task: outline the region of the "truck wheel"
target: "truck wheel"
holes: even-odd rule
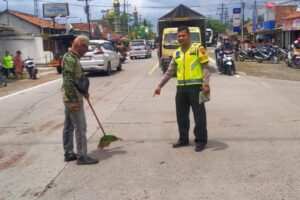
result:
[[[62,73],[62,68],[63,67],[59,66],[57,68],[56,66],[57,73],[60,74]]]

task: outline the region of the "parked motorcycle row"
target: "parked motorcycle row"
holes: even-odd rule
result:
[[[248,48],[243,50],[239,50],[238,55],[238,56],[239,61],[251,60],[255,61],[259,63],[266,62],[274,64],[278,64],[281,61],[285,61],[286,65],[290,67],[296,68],[300,68],[300,49],[296,49],[292,48],[290,50],[286,50],[277,46],[267,45],[262,45],[257,48]]]

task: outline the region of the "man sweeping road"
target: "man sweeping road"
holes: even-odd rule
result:
[[[177,82],[176,105],[176,109],[177,121],[179,129],[179,139],[177,143],[173,144],[173,148],[177,148],[189,145],[189,130],[190,124],[189,117],[190,107],[192,107],[195,123],[194,133],[196,146],[195,151],[203,151],[207,143],[207,136],[206,113],[204,103],[199,101],[201,91],[204,91],[204,95],[208,96],[210,92],[209,81],[210,75],[208,63],[208,56],[206,50],[202,45],[195,43],[191,44],[190,39],[190,33],[188,27],[184,26],[179,26],[177,33],[177,37],[180,47],[175,52],[168,69],[159,84],[154,91],[154,95],[160,95],[161,88],[170,80],[173,75],[177,72]]]
[[[87,128],[85,114],[84,112],[83,99],[84,96],[87,100],[89,97],[89,93],[83,94],[79,92],[75,85],[79,80],[83,73],[81,65],[79,59],[88,51],[89,43],[89,39],[85,36],[79,36],[74,40],[71,50],[65,54],[63,60],[63,83],[62,87],[63,99],[65,107],[65,119],[63,133],[63,143],[65,154],[65,162],[76,160],[78,165],[87,165],[94,164],[98,163],[98,160],[91,158],[87,156],[87,143],[86,134]],[[77,150],[77,156],[73,150],[73,142],[74,128],[75,130],[75,134]]]

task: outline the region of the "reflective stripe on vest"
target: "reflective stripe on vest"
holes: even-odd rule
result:
[[[10,56],[4,56],[3,59],[3,67],[5,68],[9,68],[7,69],[13,68],[13,63],[12,56],[8,55]]]
[[[180,47],[174,52],[173,58],[176,63],[177,63],[177,85],[180,86],[189,85],[202,84],[203,82],[203,71],[202,66],[199,60],[198,51],[198,47],[199,49],[200,45],[196,43],[193,43],[190,47],[185,53],[182,51]]]

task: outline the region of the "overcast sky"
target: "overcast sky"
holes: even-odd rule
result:
[[[141,0],[125,0],[126,3],[128,2],[129,6],[127,6],[126,11],[132,13],[134,6],[136,6],[141,17],[150,20],[155,25],[157,19],[165,14],[180,4],[183,4],[204,15],[211,18],[219,18],[221,17],[217,14],[220,13],[221,3],[224,2],[224,8],[228,9],[229,18],[233,17],[232,16],[232,8],[237,7],[241,7],[241,0],[215,0],[211,1],[207,0]],[[39,15],[42,16],[42,3],[52,3],[56,2],[63,3],[69,3],[70,17],[72,22],[86,22],[86,16],[84,12],[84,8],[85,2],[76,0],[39,0]],[[91,9],[91,19],[102,19],[102,11],[112,8],[113,0],[91,0],[89,2]],[[24,12],[34,14],[34,5],[33,0],[8,0],[8,5],[10,10],[16,10]],[[253,4],[254,0],[244,0],[245,4],[245,17],[252,17],[253,8]],[[0,0],[0,10],[6,9],[6,4],[5,0]],[[262,6],[266,0],[257,0],[258,5]],[[118,0],[122,6],[124,4],[124,0]],[[275,0],[271,2],[278,2],[278,0]],[[123,6],[120,10],[123,11]],[[63,20],[62,18],[57,20]]]

